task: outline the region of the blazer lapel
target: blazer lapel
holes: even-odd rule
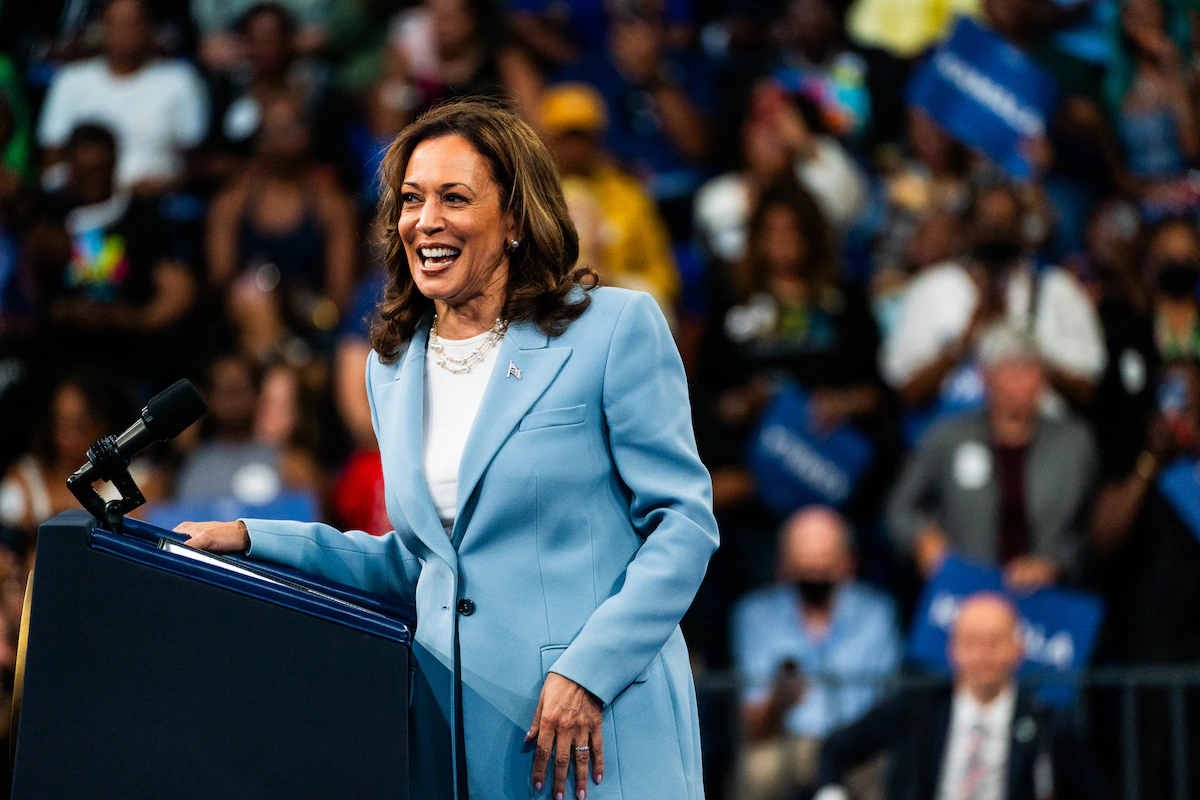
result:
[[[1010,800],[1033,800],[1032,762],[1036,755],[1037,743],[1040,735],[1037,703],[1023,690],[1018,690],[1010,733],[1010,746],[1007,775],[1008,784],[1007,795]]]
[[[395,413],[400,421],[391,463],[391,473],[399,478],[398,494],[401,510],[420,539],[452,567],[456,567],[457,557],[440,521],[423,470],[424,376],[429,318],[427,317],[418,326],[404,356],[395,382],[376,387],[378,406],[385,402],[397,404],[397,408],[389,410],[379,407],[377,411],[381,417],[386,413]]]
[[[556,377],[572,352],[570,347],[548,347],[549,339],[534,323],[526,321],[511,325],[503,340],[483,398],[469,433],[460,464],[453,545],[457,548],[470,515],[466,510],[476,488],[494,457],[528,410],[542,395]]]

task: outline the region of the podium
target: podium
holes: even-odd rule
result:
[[[404,800],[408,797],[408,719],[413,611],[348,587],[323,582],[293,570],[236,557],[216,557],[181,547],[183,536],[128,519],[121,534],[101,530],[86,511],[63,512],[41,526],[22,628],[13,716],[13,798],[194,799],[342,798]]]

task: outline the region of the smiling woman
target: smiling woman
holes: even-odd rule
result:
[[[697,591],[718,540],[709,476],[696,452],[683,366],[665,319],[649,294],[596,286],[594,272],[576,267],[578,241],[550,155],[527,124],[498,106],[464,100],[436,108],[401,133],[384,160],[380,215],[389,278],[371,335],[366,387],[383,466],[388,517],[395,530],[381,537],[314,524],[257,520],[183,525],[194,547],[221,552],[241,550],[416,605],[410,758],[412,798],[524,797],[549,790],[551,797],[698,800],[703,797],[697,705],[687,650],[678,624]]]
[[[510,124],[511,115],[481,101],[462,101],[437,107],[403,131],[390,148],[381,167],[381,200],[377,220],[390,273],[381,314],[371,332],[371,342],[383,363],[390,363],[400,345],[410,339],[419,319],[439,301],[455,307],[468,298],[478,298],[474,305],[484,309],[503,296],[502,314],[480,315],[477,325],[441,322],[441,334],[465,338],[489,329],[495,318],[533,320],[548,336],[557,334],[586,309],[591,297],[585,293],[568,297],[576,283],[596,283],[596,274],[588,268],[574,268],[579,254],[578,236],[570,220],[557,171],[546,148],[528,126]]]

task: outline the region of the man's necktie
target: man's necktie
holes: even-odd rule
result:
[[[971,729],[966,765],[958,794],[959,800],[982,800],[982,793],[988,774],[988,766],[984,757],[984,750],[988,737],[988,730],[984,725],[976,723]]]

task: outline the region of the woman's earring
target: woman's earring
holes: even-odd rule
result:
[[[520,241],[516,239],[510,240],[510,250],[516,250],[520,243]]]

